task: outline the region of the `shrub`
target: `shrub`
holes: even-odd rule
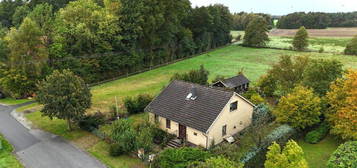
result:
[[[119,156],[125,153],[125,152],[121,144],[115,143],[113,144],[111,144],[109,150],[109,151],[110,156],[117,157],[115,156]]]
[[[318,52],[321,53],[325,52],[324,51],[324,47],[321,47]]]
[[[312,144],[315,144],[319,142],[324,138],[325,138],[329,131],[329,125],[325,122],[323,122],[319,127],[314,130],[309,132],[310,133],[307,133],[305,137],[305,141]]]
[[[14,98],[22,98],[26,97],[30,95],[34,92],[35,85],[35,81],[31,79],[28,78],[26,74],[19,70],[15,69],[8,69],[0,63],[0,88],[8,95]]]
[[[284,124],[273,130],[264,140],[265,147],[266,146],[267,146],[273,142],[275,141],[276,142],[280,144],[284,144],[286,142],[296,134],[297,132],[296,130],[288,125]]]
[[[79,127],[82,129],[90,132],[94,130],[94,129],[98,129],[100,125],[104,124],[105,122],[105,116],[100,112],[96,112],[98,113],[87,115],[85,116],[80,118],[78,122]]]
[[[355,36],[354,36],[352,40],[348,43],[344,51],[345,54],[350,55],[357,55],[357,35]]]
[[[166,149],[158,155],[158,156],[153,163],[154,167],[167,168],[185,168],[192,164],[194,162],[200,161],[204,161],[210,157],[210,155],[208,152],[201,150],[197,148],[193,148],[183,147],[185,148],[173,149]]]
[[[259,104],[264,103],[265,100],[264,100],[254,88],[250,88],[248,91],[243,94],[243,97],[247,98],[250,101],[254,104]]]
[[[112,123],[110,133],[110,135],[109,135],[113,142],[119,144],[123,149],[123,150],[125,153],[134,151],[135,149],[136,151],[136,133],[132,127],[131,126],[129,121],[128,120],[120,119]]]
[[[252,118],[253,124],[262,124],[272,120],[271,111],[268,106],[269,105],[263,104],[258,104],[255,108],[253,112],[253,114]],[[264,123],[261,123],[262,122]]]
[[[210,149],[210,152],[215,155],[220,155],[228,158],[233,161],[239,161],[239,157],[240,159],[242,156],[242,152],[238,152],[241,150],[238,146],[239,145],[227,143],[222,143],[218,145],[217,145]]]
[[[350,141],[340,145],[337,149],[331,156],[327,164],[327,167],[330,168],[356,168],[357,166],[357,141]]]
[[[201,65],[199,70],[192,70],[187,73],[183,73],[183,74],[176,73],[172,76],[171,81],[176,80],[180,80],[184,81],[198,84],[203,85],[207,85],[208,83],[208,79],[209,71],[206,70],[203,65]]]
[[[217,156],[219,157],[213,157],[208,159],[204,162],[200,162],[192,164],[190,167],[198,168],[243,168],[243,166],[242,164],[238,164],[228,159],[221,156]]]
[[[128,113],[131,114],[135,114],[139,113],[144,112],[145,107],[149,104],[152,100],[153,99],[151,95],[146,94],[142,94],[135,97],[128,97],[124,99],[124,105],[127,110]]]

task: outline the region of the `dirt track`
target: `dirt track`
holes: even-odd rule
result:
[[[355,35],[357,35],[357,27],[353,27],[355,28],[337,28],[319,29],[308,29],[309,36],[314,37],[351,37]],[[274,29],[268,34],[271,36],[294,36],[297,30],[298,29]]]

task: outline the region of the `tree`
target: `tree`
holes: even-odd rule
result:
[[[349,70],[343,78],[338,78],[330,87],[330,91],[327,93],[326,98],[329,105],[328,109],[328,113],[326,114],[327,118],[330,123],[331,127],[331,133],[339,136],[344,139],[348,139],[357,140],[357,117],[356,113],[357,107],[356,101],[357,103],[357,71]]]
[[[308,165],[306,160],[305,160],[303,151],[299,145],[294,141],[290,139],[282,151],[280,145],[275,142],[268,148],[269,150],[267,154],[266,155],[267,158],[264,164],[265,168],[308,168]]]
[[[297,32],[296,35],[295,35],[292,43],[294,48],[299,51],[301,51],[305,50],[308,46],[309,45],[308,42],[308,33],[303,25]]]
[[[295,60],[291,60],[291,56],[284,55],[280,57],[279,62],[273,65],[266,76],[264,76],[259,80],[258,85],[262,92],[267,96],[281,96],[285,95],[298,84],[303,80],[303,74],[306,67],[310,61],[308,57],[304,57],[300,56],[295,58]]]
[[[357,55],[357,35],[355,35],[352,40],[348,43],[344,51],[345,54],[350,55]]]
[[[20,70],[26,74],[28,78],[32,80],[36,80],[42,73],[43,68],[46,64],[48,57],[48,51],[44,44],[43,39],[42,41],[43,34],[37,24],[29,18],[25,18],[23,22],[18,29],[12,28],[5,38],[6,42],[7,41],[10,52],[8,56],[10,62],[11,68]]]
[[[357,141],[350,141],[342,144],[338,147],[336,151],[335,150],[328,161],[327,166],[329,168],[353,168],[357,166]]]
[[[276,117],[277,122],[286,123],[290,125],[295,128],[303,129],[309,126],[312,126],[320,121],[319,117],[321,113],[321,102],[320,98],[313,93],[313,90],[302,86],[296,86],[289,95],[284,96],[280,99],[278,104],[273,113]]]
[[[31,9],[26,5],[21,5],[23,6],[18,6],[15,11],[13,15],[12,16],[12,23],[15,27],[19,27],[21,24],[23,20],[28,14],[29,12],[30,14]]]
[[[55,21],[56,23],[54,35],[55,33],[54,40],[55,44],[62,46],[67,53],[75,55],[84,54],[89,54],[112,51],[114,46],[111,44],[118,42],[121,38],[118,34],[120,30],[118,26],[118,17],[112,14],[104,8],[98,5],[92,0],[77,0],[69,3],[66,7],[59,10]]]
[[[268,32],[269,31],[268,26],[264,18],[260,17],[256,17],[251,21],[250,21],[246,29],[245,30],[245,34],[244,38],[243,45],[247,46],[256,47],[262,47],[266,46],[266,42],[269,41]]]
[[[18,6],[21,6],[25,4],[25,1],[21,0],[3,0],[1,1],[0,2],[0,24],[1,24],[5,27],[9,28],[9,27],[13,26],[12,23],[12,16],[14,15],[15,11]]]
[[[326,93],[329,89],[330,84],[338,78],[342,76],[344,70],[343,69],[343,65],[340,61],[336,60],[316,59],[318,60],[311,60],[310,62],[304,71],[303,78],[303,83],[304,85],[313,89],[315,93],[319,94],[321,96],[325,95]]]
[[[67,120],[69,130],[72,130],[72,126],[71,124],[74,119],[77,119],[85,114],[86,109],[88,109],[91,105],[91,95],[90,91],[88,87],[81,78],[73,74],[73,72],[66,70],[61,71],[55,70],[51,75],[47,76],[45,80],[43,80],[37,84],[38,89],[36,99],[39,103],[43,105],[42,114],[49,117],[53,119],[54,117]]]
[[[52,5],[45,3],[37,5],[36,5],[32,11],[28,14],[28,17],[32,19],[38,25],[45,37],[44,38],[47,42],[47,46],[48,44],[52,40],[53,26],[54,22],[53,9]]]

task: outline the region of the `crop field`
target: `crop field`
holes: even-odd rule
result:
[[[309,29],[307,30],[311,38],[312,37],[352,37],[355,35],[357,35],[357,27],[353,27],[355,28],[336,28],[318,29]],[[295,35],[297,31],[297,29],[273,29],[269,34],[269,36],[280,36],[291,37]]]

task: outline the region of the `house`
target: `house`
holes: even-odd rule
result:
[[[214,87],[220,87],[227,88],[231,90],[233,90],[238,93],[243,93],[247,91],[248,91],[250,81],[242,74],[238,74],[240,75],[234,76],[234,77],[223,80],[221,80],[211,85]]]
[[[177,136],[177,137],[195,145],[201,146],[208,149],[213,143],[215,145],[221,142],[226,138],[230,137],[250,125],[252,118],[253,110],[255,105],[250,102],[240,95],[232,91],[221,90],[195,84],[175,80],[166,87],[144,110],[149,113],[150,120],[158,122],[161,129],[169,133]]]

